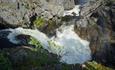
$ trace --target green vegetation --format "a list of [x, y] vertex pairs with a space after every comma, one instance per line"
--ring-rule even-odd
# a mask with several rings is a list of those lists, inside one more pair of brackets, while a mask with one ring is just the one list
[[[25, 49], [23, 49], [27, 52], [23, 52], [26, 54], [26, 58], [21, 61], [16, 61], [16, 63], [13, 62], [13, 60], [11, 65], [11, 62], [8, 57], [9, 56], [4, 55], [8, 52], [1, 52], [0, 55], [0, 69], [3, 70], [11, 70], [15, 69], [13, 70], [47, 70], [45, 69], [52, 70], [58, 69], [63, 70], [77, 70], [75, 69], [84, 70], [113, 70], [102, 65], [97, 63], [98, 62], [92, 61], [94, 62], [88, 62], [87, 61], [86, 66], [87, 67], [83, 68], [78, 64], [74, 65], [71, 65], [60, 63], [57, 57], [57, 55], [52, 54], [47, 51], [43, 49], [42, 48], [42, 47], [38, 41], [37, 43], [37, 40], [33, 38], [31, 38], [29, 43], [34, 44], [32, 45], [36, 45], [35, 49], [34, 47], [33, 50]], [[13, 65], [13, 69], [12, 68], [12, 64]], [[17, 52], [19, 51], [17, 50], [16, 50]], [[13, 50], [15, 50], [14, 48]], [[22, 50], [21, 48], [20, 50]], [[21, 53], [23, 53], [22, 51]]]
[[63, 53], [62, 50], [64, 47], [62, 46], [60, 46], [53, 41], [48, 41], [49, 45], [50, 50], [51, 48], [52, 53], [59, 55], [61, 55]]
[[0, 70], [12, 70], [12, 66], [10, 61], [7, 55], [4, 53], [0, 51]]
[[98, 62], [93, 61], [92, 62], [88, 62], [86, 65], [86, 70], [111, 70], [113, 69], [109, 68], [97, 63]]
[[25, 49], [27, 54], [25, 61], [24, 59], [23, 62], [18, 62], [17, 64], [13, 64], [17, 66], [15, 66], [16, 68], [14, 69], [19, 70], [30, 70], [36, 68], [34, 69], [41, 70], [45, 70], [44, 67], [51, 66], [52, 67], [56, 64], [58, 63], [58, 59], [57, 59], [56, 55], [50, 54], [50, 53], [41, 47], [43, 46], [39, 43], [41, 42], [39, 42], [35, 39], [31, 37], [29, 43], [30, 44], [34, 45], [36, 47], [31, 50], [29, 50]]
[[[57, 56], [49, 53], [45, 50], [41, 48], [43, 47], [39, 44], [41, 43], [38, 43], [38, 41], [32, 38], [31, 37], [31, 42], [30, 43], [36, 46], [35, 50], [36, 48], [36, 52], [34, 54], [36, 54], [36, 58], [38, 59], [29, 58], [31, 59], [29, 59], [29, 64], [31, 64], [35, 66], [39, 69], [43, 69], [45, 65], [46, 67], [48, 65], [52, 68], [54, 68], [50, 70], [56, 69], [55, 68], [55, 65], [58, 64], [62, 65], [61, 66], [61, 69], [64, 70], [71, 70], [77, 68], [78, 69], [79, 68], [80, 70], [80, 65], [73, 65], [61, 64], [57, 58]], [[87, 61], [86, 66], [83, 70], [111, 70], [113, 69], [109, 68], [97, 63], [98, 62], [93, 61], [92, 62], [88, 62]], [[55, 47], [57, 47], [57, 49], [52, 48], [52, 50], [56, 50], [55, 51], [61, 47], [59, 46], [57, 46], [54, 42], [50, 41], [49, 42], [50, 46]], [[31, 58], [31, 56], [32, 54], [33, 55], [31, 52], [30, 54], [31, 54], [30, 56]]]
[[35, 27], [39, 27], [37, 28], [42, 27], [43, 27], [44, 23], [45, 25], [45, 20], [43, 18], [39, 17], [34, 21], [34, 23]]
[[31, 37], [29, 42], [27, 43], [35, 46], [35, 48], [33, 48], [33, 51], [38, 51], [42, 49], [42, 44], [41, 46], [40, 42], [38, 42], [35, 38]]

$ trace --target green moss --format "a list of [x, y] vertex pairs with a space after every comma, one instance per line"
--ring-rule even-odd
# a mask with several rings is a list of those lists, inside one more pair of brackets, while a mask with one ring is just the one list
[[[31, 38], [31, 42], [29, 42], [37, 47], [35, 49], [37, 50], [33, 52], [29, 52], [28, 56], [29, 56], [27, 63], [26, 61], [27, 65], [28, 68], [29, 64], [33, 65], [31, 66], [38, 69], [44, 69], [44, 67], [48, 65], [53, 68], [55, 69], [55, 65], [58, 64], [60, 64], [60, 63], [56, 55], [51, 54], [47, 51], [43, 49], [42, 48], [42, 47], [38, 41], [33, 38]], [[86, 68], [82, 70], [113, 70], [109, 68], [97, 63], [98, 62], [92, 61], [94, 62], [90, 62], [86, 63]], [[75, 68], [80, 68], [78, 66], [63, 64], [61, 64], [61, 68], [63, 70], [72, 70], [73, 66]], [[58, 50], [58, 47], [61, 47], [59, 46], [55, 46], [57, 45], [51, 41], [49, 41], [49, 45], [56, 47], [57, 47]], [[36, 58], [33, 58], [34, 57]]]
[[42, 46], [39, 41], [38, 42], [35, 38], [31, 37], [29, 42], [28, 43], [35, 46], [35, 48], [33, 48], [33, 51], [36, 51], [41, 50]]
[[10, 61], [7, 55], [2, 52], [0, 52], [0, 70], [12, 70], [12, 66]]
[[15, 69], [18, 70], [16, 69], [21, 70], [25, 70], [23, 69], [27, 70], [31, 70], [32, 67], [34, 69], [35, 68], [39, 70], [44, 70], [44, 67], [48, 65], [53, 66], [55, 66], [53, 65], [58, 63], [58, 59], [57, 59], [56, 55], [50, 54], [47, 50], [43, 49], [41, 44], [39, 43], [41, 42], [39, 42], [35, 39], [31, 37], [29, 43], [30, 44], [34, 45], [36, 47], [31, 50], [27, 50], [26, 53], [27, 51], [27, 59], [22, 61], [24, 62], [20, 63], [21, 62], [17, 63], [17, 66], [15, 67], [19, 67]]
[[48, 41], [49, 47], [52, 52], [53, 53], [59, 55], [61, 55], [63, 53], [62, 50], [64, 47], [57, 44], [53, 41]]
[[[30, 38], [29, 44], [35, 45], [36, 47], [31, 50], [25, 49], [27, 54], [26, 59], [25, 58], [22, 62], [18, 62], [15, 64], [13, 64], [15, 68], [13, 69], [16, 70], [46, 70], [48, 67], [48, 70], [55, 70], [55, 69], [57, 66], [57, 64], [60, 64], [60, 67], [58, 67], [62, 70], [72, 70], [76, 69], [81, 70], [81, 68], [79, 66], [75, 65], [69, 65], [60, 63], [57, 57], [57, 55], [52, 54], [47, 51], [48, 50], [43, 49], [41, 44], [36, 39], [32, 38]], [[98, 62], [92, 61], [94, 62], [90, 62], [86, 63], [86, 68], [82, 70], [113, 70], [102, 65], [97, 63]], [[8, 56], [7, 58], [4, 54], [0, 53], [0, 70], [12, 70], [11, 68], [11, 64], [8, 58]], [[51, 42], [49, 43], [54, 45], [53, 46], [57, 45], [52, 43], [54, 42]]]
[[111, 70], [113, 69], [109, 68], [97, 63], [98, 62], [93, 61], [92, 62], [88, 62], [86, 65], [86, 69], [84, 70]]
[[[35, 48], [33, 48], [32, 52], [33, 50], [36, 54], [36, 56], [37, 54], [40, 60], [39, 62], [42, 64], [43, 63], [49, 62], [51, 61], [47, 60], [49, 56], [47, 55], [49, 54], [47, 50], [43, 49], [42, 45], [39, 43], [41, 42], [39, 42], [35, 39], [31, 37], [30, 40], [29, 44], [31, 44], [35, 46]], [[50, 62], [54, 61], [55, 63], [55, 60], [53, 60]], [[30, 52], [30, 54], [31, 54], [31, 53]]]
[[44, 19], [40, 17], [41, 18], [38, 17], [34, 22], [35, 27], [39, 27], [37, 28], [44, 26], [45, 22], [45, 20]]

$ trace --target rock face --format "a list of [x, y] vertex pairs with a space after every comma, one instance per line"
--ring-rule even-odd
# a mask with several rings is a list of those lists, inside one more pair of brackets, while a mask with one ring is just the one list
[[[64, 10], [68, 10], [74, 8], [75, 4], [77, 3], [81, 5], [87, 4], [86, 3], [90, 5], [90, 4], [88, 3], [93, 0], [89, 0], [85, 1], [87, 2], [80, 0], [52, 0], [54, 1], [50, 0], [0, 0], [0, 20], [1, 18], [0, 23], [1, 25], [5, 26], [7, 25], [9, 27], [16, 27], [20, 26], [27, 27], [31, 21], [30, 22], [32, 15], [33, 17], [35, 12], [37, 15], [37, 17], [42, 17], [47, 20], [48, 20], [54, 17], [54, 16], [61, 17], [62, 17]], [[94, 0], [93, 1], [96, 1]]]
[[[67, 1], [65, 0], [52, 0], [54, 1], [50, 0], [0, 0], [0, 15], [1, 19], [0, 21], [1, 25], [3, 25], [8, 24], [10, 28], [10, 24], [12, 26], [22, 26], [26, 23], [29, 23], [30, 22], [30, 18], [33, 14], [33, 11], [35, 14], [36, 12], [39, 17], [41, 16], [48, 20], [49, 19], [54, 17], [52, 16], [59, 16], [59, 17], [63, 15], [64, 9], [71, 9], [73, 8], [75, 4], [74, 5], [74, 0], [70, 0], [72, 1], [68, 0]], [[7, 22], [5, 22], [1, 21], [3, 20]], [[33, 9], [34, 7], [34, 11]]]
[[[91, 8], [86, 7], [86, 8], [91, 9], [93, 8], [93, 11], [89, 11], [89, 14], [88, 11], [82, 15], [84, 17], [82, 18], [81, 19], [77, 21], [76, 25], [75, 29], [76, 28], [77, 35], [78, 34], [83, 38], [88, 40], [89, 42], [90, 40], [90, 46], [93, 54], [94, 60], [99, 61], [97, 62], [101, 62], [107, 65], [110, 64], [114, 65], [114, 55], [111, 55], [114, 53], [113, 48], [114, 50], [114, 45], [115, 41], [114, 43], [115, 38], [114, 33], [114, 12], [113, 14], [114, 10], [113, 12], [114, 8], [113, 9], [114, 5], [115, 4], [109, 4], [109, 5], [102, 2], [96, 1], [99, 3], [96, 6], [94, 4], [93, 6], [88, 6]], [[86, 11], [84, 8], [85, 11], [82, 11], [82, 13]], [[85, 24], [85, 25], [83, 24], [84, 22]], [[94, 6], [96, 7], [92, 7]], [[85, 15], [86, 14], [88, 15]]]

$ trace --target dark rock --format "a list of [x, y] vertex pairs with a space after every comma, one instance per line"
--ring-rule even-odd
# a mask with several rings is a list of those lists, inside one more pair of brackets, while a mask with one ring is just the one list
[[0, 32], [0, 48], [2, 49], [3, 48], [7, 48], [16, 47], [17, 45], [10, 42], [7, 38], [7, 37], [10, 32], [11, 31], [5, 31], [7, 32], [1, 31]]
[[18, 40], [20, 40], [20, 43], [19, 44], [15, 44], [9, 41], [9, 39], [7, 37], [9, 34], [10, 33], [12, 32], [7, 30], [7, 31], [2, 30], [4, 31], [0, 31], [0, 48], [9, 48], [18, 47], [24, 45], [28, 45], [28, 41], [30, 37], [31, 36], [25, 35], [19, 35], [15, 38]]
[[18, 40], [22, 40], [20, 42], [20, 44], [24, 45], [28, 45], [29, 39], [30, 41], [30, 36], [28, 35], [20, 35], [16, 36], [17, 41]]
[[8, 39], [4, 38], [0, 38], [0, 46], [1, 50], [3, 48], [9, 48], [18, 46], [18, 45], [11, 43]]

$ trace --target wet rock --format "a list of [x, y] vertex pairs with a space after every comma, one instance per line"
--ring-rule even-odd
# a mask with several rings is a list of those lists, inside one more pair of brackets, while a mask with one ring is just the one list
[[10, 48], [15, 47], [15, 48], [22, 45], [28, 45], [28, 41], [30, 37], [31, 36], [24, 35], [20, 35], [16, 37], [16, 39], [21, 41], [20, 42], [19, 44], [13, 44], [12, 41], [11, 43], [7, 37], [11, 32], [10, 30], [8, 31], [3, 31], [5, 30], [2, 31], [1, 29], [0, 34], [0, 42], [1, 42], [0, 46], [1, 50], [3, 48]]
[[0, 32], [0, 44], [1, 42], [0, 47], [1, 49], [4, 48], [16, 47], [17, 45], [10, 42], [7, 38], [7, 35], [11, 32], [9, 31], [5, 31], [7, 32], [1, 31]]
[[[114, 35], [114, 13], [111, 11], [114, 9], [109, 6], [111, 5], [107, 6], [104, 4], [102, 5], [100, 1], [101, 6], [100, 4], [99, 6], [99, 2], [95, 7], [91, 6], [88, 7], [91, 7], [96, 8], [96, 7], [98, 8], [94, 10], [96, 11], [90, 11], [90, 12], [87, 16], [85, 15], [86, 16], [79, 18], [81, 19], [77, 21], [76, 24], [75, 30], [78, 35], [82, 38], [86, 40], [90, 41], [90, 47], [92, 51], [92, 54], [93, 60], [97, 60], [96, 61], [106, 65], [108, 66], [111, 65], [109, 66], [114, 66], [114, 61], [113, 56], [115, 55], [111, 53], [114, 53], [113, 49], [114, 50], [111, 46], [111, 42], [113, 45], [114, 41], [115, 43], [114, 38], [115, 40]], [[83, 23], [80, 26], [79, 22]], [[82, 10], [82, 14], [84, 12], [86, 12]], [[84, 18], [85, 17], [87, 18]], [[82, 21], [83, 20], [85, 21]], [[87, 26], [84, 26], [85, 25]]]

